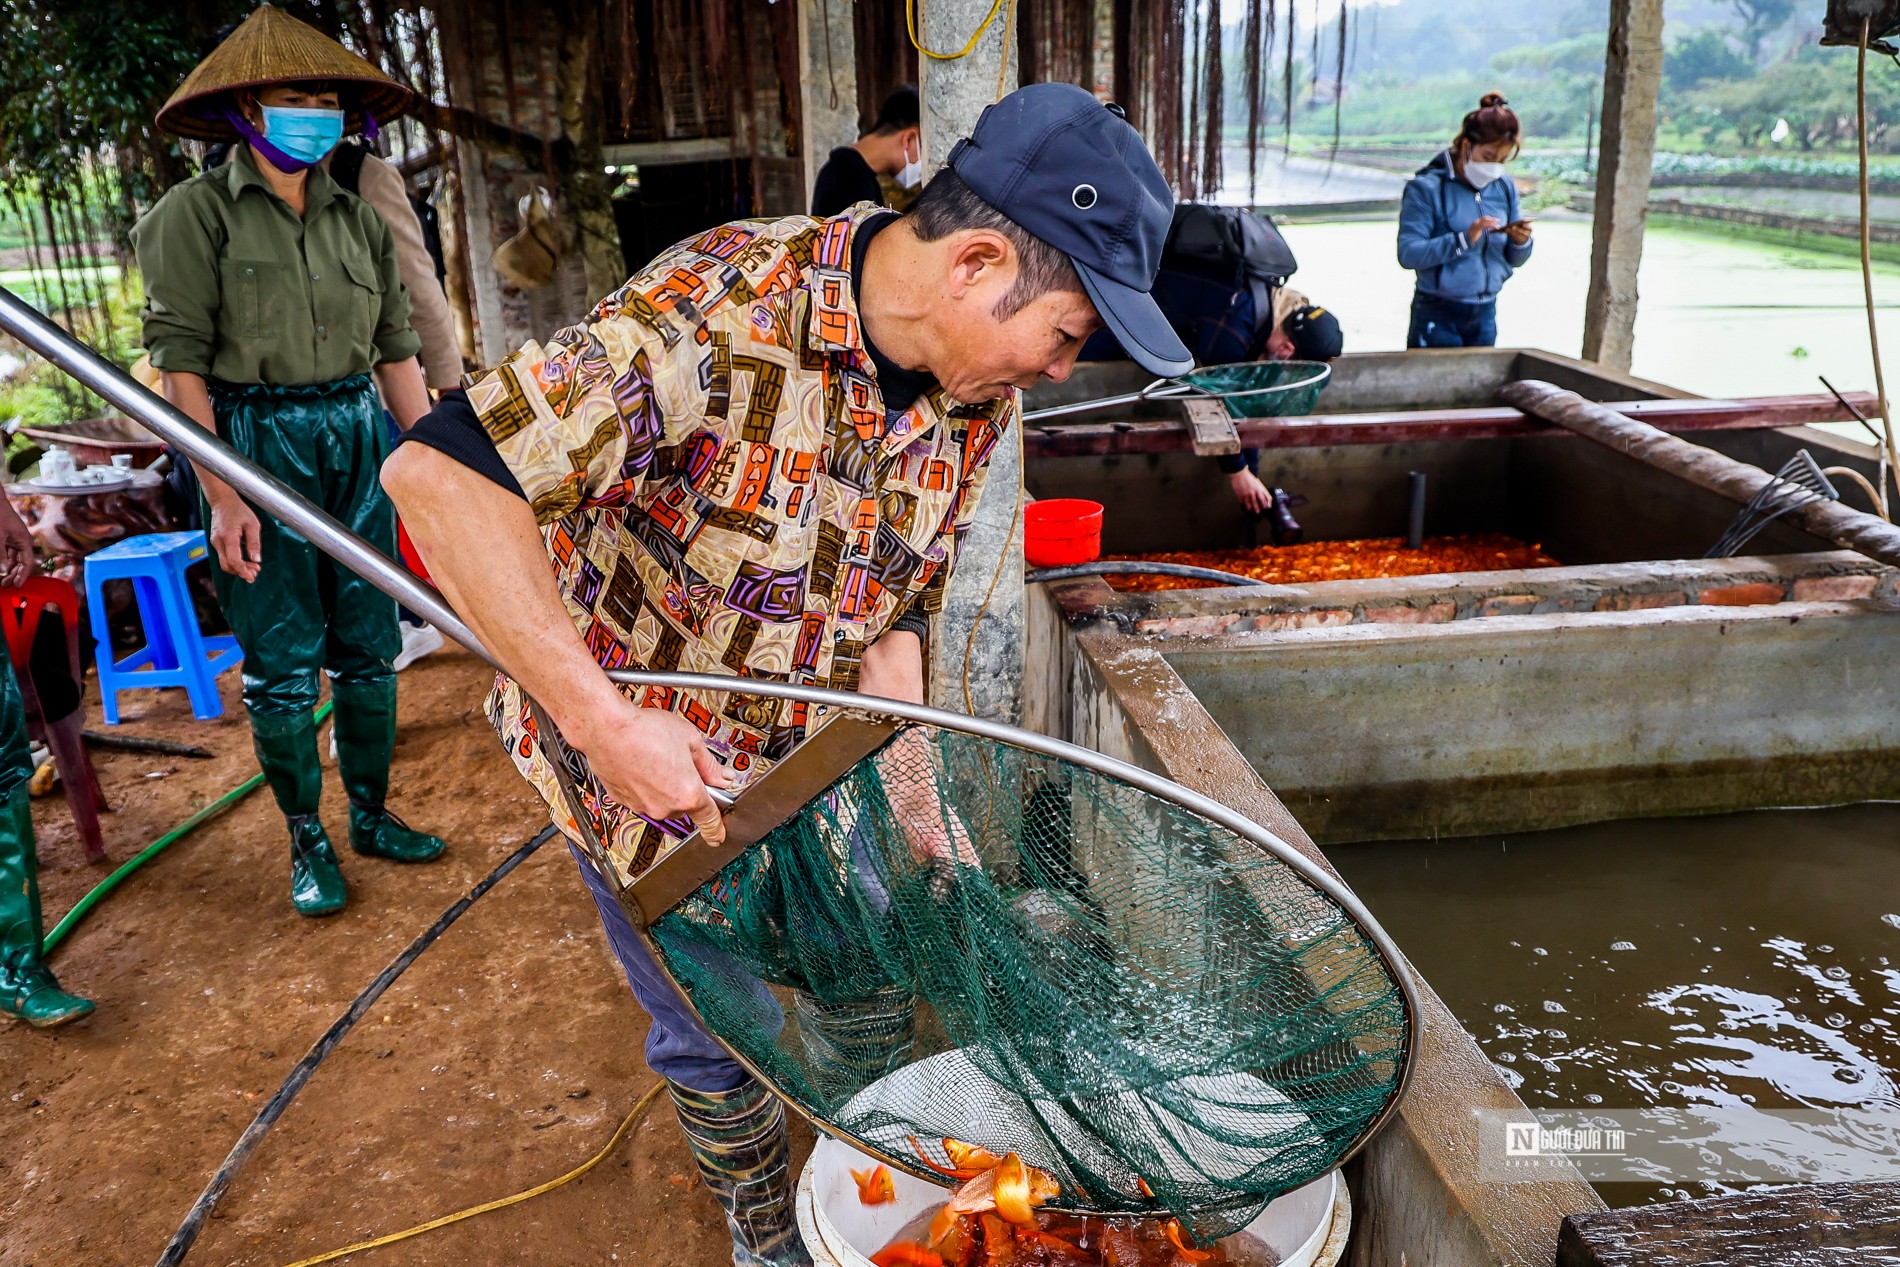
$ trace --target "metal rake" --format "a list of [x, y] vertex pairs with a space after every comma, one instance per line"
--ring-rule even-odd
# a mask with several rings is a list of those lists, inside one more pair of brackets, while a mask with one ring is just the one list
[[1840, 494], [1806, 449], [1801, 449], [1780, 467], [1772, 479], [1758, 490], [1705, 555], [1706, 559], [1732, 557], [1769, 524], [1803, 506], [1819, 501], [1839, 501]]

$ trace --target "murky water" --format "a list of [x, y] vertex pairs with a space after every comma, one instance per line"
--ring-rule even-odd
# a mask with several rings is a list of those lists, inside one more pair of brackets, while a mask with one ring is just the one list
[[[1900, 1103], [1900, 805], [1619, 822], [1505, 837], [1381, 843], [1334, 847], [1329, 855], [1529, 1107], [1607, 1113], [1672, 1105], [1720, 1113], [1696, 1144], [1733, 1147], [1745, 1136], [1757, 1162], [1796, 1171], [1813, 1160], [1814, 1136], [1791, 1136], [1776, 1119], [1790, 1109], [1834, 1136], [1893, 1155], [1892, 1122]], [[1605, 1199], [1621, 1204], [1746, 1187], [1717, 1166], [1705, 1176], [1659, 1175], [1660, 1183], [1603, 1185]]]
[[1346, 162], [1330, 162], [1320, 158], [1262, 153], [1256, 166], [1257, 184], [1250, 185], [1247, 152], [1242, 148], [1228, 148], [1223, 154], [1223, 179], [1220, 189], [1208, 200], [1228, 204], [1279, 206], [1292, 206], [1394, 199], [1400, 198], [1408, 175]]

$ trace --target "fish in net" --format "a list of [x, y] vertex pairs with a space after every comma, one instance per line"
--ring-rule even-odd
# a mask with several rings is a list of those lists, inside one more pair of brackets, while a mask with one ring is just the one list
[[930, 1179], [946, 1137], [1017, 1155], [1062, 1184], [1053, 1208], [1083, 1213], [1178, 1217], [1203, 1240], [1238, 1230], [1271, 1200], [1340, 1164], [1387, 1114], [1400, 1093], [1412, 1045], [1413, 1007], [1394, 952], [1350, 895], [1313, 866], [1134, 783], [1054, 755], [959, 731], [907, 724], [644, 929], [661, 962], [714, 1035], [799, 1110], [888, 1163]]

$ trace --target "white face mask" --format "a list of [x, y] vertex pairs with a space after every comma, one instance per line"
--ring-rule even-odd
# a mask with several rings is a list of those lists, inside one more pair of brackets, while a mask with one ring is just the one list
[[1463, 166], [1465, 180], [1475, 188], [1480, 190], [1503, 178], [1506, 173], [1505, 164], [1495, 162], [1483, 162], [1467, 160]]
[[907, 191], [917, 188], [923, 181], [923, 172], [921, 158], [921, 146], [919, 142], [919, 155], [915, 158], [908, 158], [904, 165], [896, 175], [896, 181], [901, 188]]

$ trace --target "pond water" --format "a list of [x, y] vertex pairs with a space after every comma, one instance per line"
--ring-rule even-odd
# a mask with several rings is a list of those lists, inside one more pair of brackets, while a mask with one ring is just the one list
[[1900, 885], [1900, 804], [1617, 822], [1520, 835], [1348, 845], [1327, 853], [1531, 1109], [1614, 1115], [1671, 1105], [1691, 1109], [1683, 1142], [1725, 1160], [1653, 1175], [1650, 1181], [1598, 1183], [1607, 1201], [1622, 1204], [1734, 1190], [1748, 1183], [1725, 1163], [1738, 1154], [1783, 1181], [1812, 1178], [1842, 1141], [1891, 1160], [1900, 1152]]
[[[1670, 227], [1649, 230], [1639, 279], [1640, 303], [1635, 339], [1635, 374], [1715, 397], [1821, 391], [1818, 374], [1845, 390], [1874, 388], [1857, 261], [1851, 257], [1764, 245], [1722, 235]], [[1415, 275], [1397, 265], [1394, 220], [1288, 224], [1284, 231], [1301, 265], [1292, 285], [1339, 316], [1349, 352], [1403, 348]], [[1577, 355], [1581, 347], [1585, 296], [1589, 277], [1591, 226], [1587, 219], [1551, 216], [1538, 221], [1533, 259], [1505, 286], [1499, 301], [1499, 343]], [[1886, 360], [1900, 374], [1900, 267], [1876, 265], [1876, 293]]]
[[[1655, 197], [1679, 197], [1693, 203], [1746, 208], [1802, 216], [1828, 218], [1858, 223], [1858, 194], [1852, 191], [1728, 186], [1656, 186]], [[1876, 223], [1900, 222], [1900, 195], [1875, 193], [1870, 196], [1870, 217]]]

